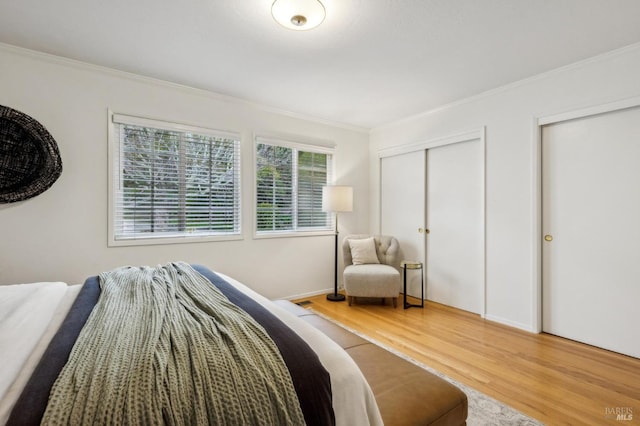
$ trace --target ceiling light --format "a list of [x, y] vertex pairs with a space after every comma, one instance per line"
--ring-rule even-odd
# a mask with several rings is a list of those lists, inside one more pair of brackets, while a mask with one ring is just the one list
[[318, 0], [275, 0], [272, 5], [271, 11], [274, 18], [279, 24], [288, 29], [297, 30], [308, 30], [316, 27], [324, 21], [326, 13], [323, 4]]

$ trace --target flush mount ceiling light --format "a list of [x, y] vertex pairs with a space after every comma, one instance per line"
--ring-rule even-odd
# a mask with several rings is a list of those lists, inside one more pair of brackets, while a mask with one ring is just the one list
[[274, 18], [279, 24], [288, 29], [297, 30], [309, 30], [316, 27], [322, 23], [325, 18], [326, 13], [323, 4], [318, 0], [275, 0], [272, 5], [271, 11]]

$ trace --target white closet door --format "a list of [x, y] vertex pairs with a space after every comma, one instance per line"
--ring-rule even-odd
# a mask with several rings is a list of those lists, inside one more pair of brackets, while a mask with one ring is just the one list
[[429, 230], [426, 253], [427, 299], [475, 313], [483, 314], [484, 266], [484, 149], [480, 139], [431, 148], [427, 152], [427, 226]]
[[[400, 245], [400, 259], [413, 260], [424, 262], [424, 254], [425, 246], [423, 229], [425, 221], [425, 151], [421, 150], [403, 154], [381, 158], [381, 234], [396, 236]], [[421, 296], [421, 278], [419, 273], [414, 272], [407, 274], [407, 294], [417, 297]]]
[[640, 290], [640, 108], [633, 108], [547, 125], [542, 129], [542, 151], [543, 231], [546, 235], [542, 243], [543, 331], [640, 358], [640, 328], [639, 324]]

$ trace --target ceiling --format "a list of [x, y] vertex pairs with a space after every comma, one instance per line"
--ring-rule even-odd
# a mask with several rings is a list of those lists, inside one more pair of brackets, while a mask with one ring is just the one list
[[0, 42], [207, 90], [304, 115], [369, 129], [519, 80], [640, 41], [640, 0], [322, 0], [328, 13], [324, 23], [314, 30], [297, 32], [276, 25], [270, 14], [271, 0], [54, 0], [0, 0]]

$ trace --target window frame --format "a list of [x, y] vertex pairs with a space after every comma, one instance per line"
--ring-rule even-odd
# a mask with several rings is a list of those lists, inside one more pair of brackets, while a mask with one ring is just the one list
[[[225, 131], [156, 119], [147, 118], [125, 114], [115, 113], [109, 109], [108, 114], [108, 247], [148, 245], [158, 245], [237, 240], [243, 239], [242, 170], [241, 136], [240, 132]], [[237, 142], [236, 151], [237, 158], [235, 164], [238, 169], [236, 174], [238, 181], [235, 185], [237, 192], [235, 200], [237, 207], [237, 225], [233, 232], [217, 234], [192, 234], [187, 231], [179, 231], [173, 234], [168, 234], [141, 236], [133, 236], [129, 238], [116, 238], [116, 209], [118, 204], [116, 191], [121, 183], [119, 170], [121, 151], [118, 128], [119, 124], [131, 125], [178, 132], [190, 132], [219, 138], [232, 139]]]
[[[326, 185], [333, 185], [335, 178], [335, 173], [336, 149], [335, 145], [316, 141], [293, 141], [287, 138], [257, 135], [255, 135], [252, 153], [253, 157], [252, 170], [253, 168], [253, 195], [252, 199], [253, 219], [253, 239], [260, 239], [298, 237], [335, 235], [334, 222], [334, 213], [330, 213], [329, 223], [326, 229], [293, 230], [271, 231], [258, 231], [258, 211], [257, 204], [258, 190], [257, 186], [258, 180], [258, 165], [257, 150], [258, 144], [265, 144], [307, 152], [311, 152], [330, 155], [330, 159], [328, 162], [328, 175]], [[296, 161], [295, 168], [292, 173], [296, 180], [293, 185], [293, 190], [297, 190], [298, 165]], [[297, 216], [297, 205], [295, 215]], [[298, 156], [295, 155], [296, 160]]]

